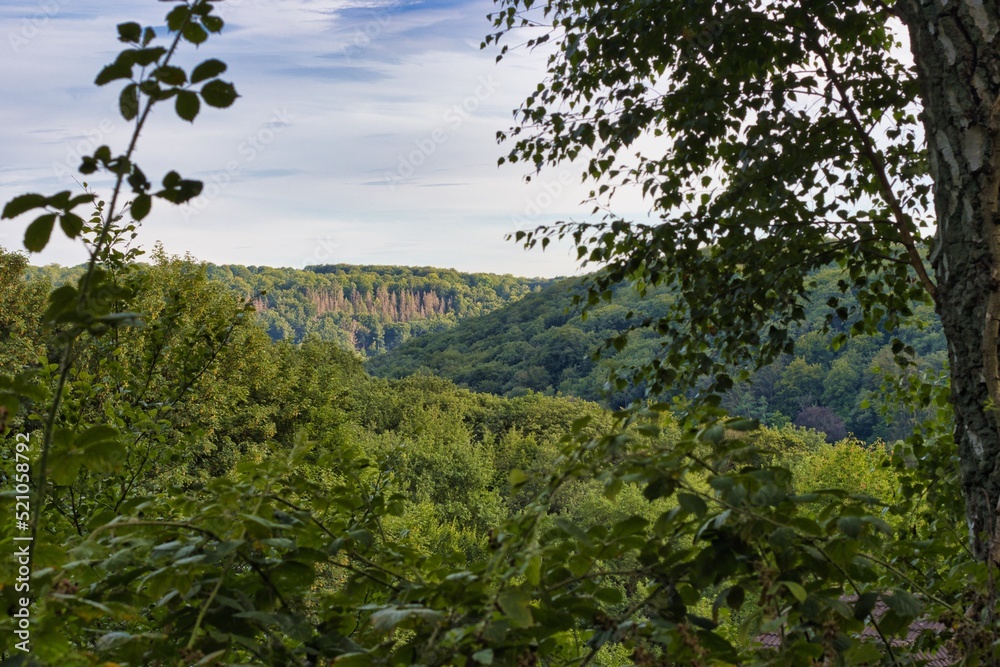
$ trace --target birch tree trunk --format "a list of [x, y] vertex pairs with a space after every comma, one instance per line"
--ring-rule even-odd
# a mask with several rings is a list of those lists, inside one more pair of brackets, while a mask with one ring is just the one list
[[955, 426], [971, 540], [976, 556], [1000, 561], [1000, 531], [997, 526], [1000, 497], [1000, 435], [997, 409], [1000, 405], [1000, 367], [998, 363], [998, 327], [1000, 320], [1000, 217], [997, 210], [1000, 187], [1000, 2], [993, 0], [901, 0], [896, 7], [908, 27], [924, 105], [923, 120], [934, 187], [937, 231], [931, 258], [937, 277], [936, 309], [941, 319], [948, 344]]

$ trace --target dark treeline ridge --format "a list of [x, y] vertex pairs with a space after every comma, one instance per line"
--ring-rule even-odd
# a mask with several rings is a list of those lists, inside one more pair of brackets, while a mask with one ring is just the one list
[[[272, 339], [297, 343], [311, 337], [334, 342], [367, 355], [382, 353], [415, 336], [449, 328], [460, 320], [486, 314], [550, 284], [552, 280], [480, 273], [464, 273], [449, 269], [422, 267], [332, 265], [312, 266], [302, 269], [206, 264], [206, 275], [253, 303], [265, 328]], [[43, 278], [54, 284], [64, 283], [79, 272], [80, 267], [49, 266], [28, 268], [28, 278]]]
[[[595, 355], [606, 341], [645, 319], [664, 316], [673, 302], [667, 289], [655, 289], [642, 298], [625, 285], [615, 290], [612, 301], [596, 305], [583, 318], [573, 296], [584, 294], [584, 278], [532, 279], [422, 267], [357, 266], [340, 264], [298, 269], [205, 264], [205, 277], [254, 304], [258, 319], [272, 340], [297, 343], [314, 338], [368, 356], [367, 370], [376, 376], [398, 379], [419, 373], [437, 375], [473, 391], [513, 397], [533, 392], [577, 397], [613, 408], [623, 407], [642, 395], [642, 385], [631, 385], [624, 391], [608, 390], [609, 372], [655, 356], [660, 341], [650, 330], [633, 332], [624, 351]], [[827, 299], [838, 296], [848, 310], [857, 305], [836, 286], [842, 271], [833, 267], [815, 273], [810, 309], [796, 335], [795, 354], [783, 357], [725, 395], [723, 408], [777, 427], [790, 423], [823, 431], [831, 442], [852, 435], [863, 440], [898, 440], [922, 417], [894, 409], [884, 400], [886, 375], [898, 372], [892, 348], [894, 338], [911, 347], [918, 372], [941, 374], [947, 361], [940, 323], [929, 306], [916, 304], [913, 325], [898, 331], [850, 337], [836, 352], [829, 346], [835, 335], [849, 331], [851, 322], [835, 322], [825, 328]], [[56, 284], [64, 282], [80, 269], [52, 266], [27, 268], [26, 276]]]
[[[650, 330], [633, 332], [625, 349], [613, 356], [592, 354], [606, 341], [647, 317], [661, 318], [671, 306], [669, 291], [655, 288], [641, 300], [632, 289], [618, 288], [611, 302], [597, 304], [583, 318], [572, 297], [583, 293], [583, 278], [563, 280], [498, 311], [460, 323], [453, 329], [414, 339], [384, 355], [368, 360], [369, 372], [390, 378], [423, 372], [442, 376], [472, 390], [516, 397], [529, 391], [576, 396], [618, 409], [641, 395], [641, 385], [622, 392], [608, 390], [607, 382], [611, 366], [623, 368], [656, 355], [660, 340]], [[786, 355], [725, 395], [723, 404], [731, 413], [759, 419], [762, 423], [778, 426], [791, 422], [825, 432], [832, 442], [851, 434], [866, 441], [900, 439], [921, 416], [894, 411], [884, 400], [883, 384], [897, 371], [892, 347], [894, 339], [911, 348], [918, 372], [940, 374], [946, 363], [945, 342], [938, 319], [929, 306], [915, 304], [913, 325], [899, 331], [849, 337], [837, 351], [830, 349], [833, 337], [849, 331], [852, 322], [835, 321], [826, 327], [826, 301], [837, 296], [848, 310], [857, 305], [850, 296], [841, 294], [837, 284], [844, 274], [833, 267], [815, 273], [810, 307], [805, 311], [806, 319], [796, 332], [795, 355]]]

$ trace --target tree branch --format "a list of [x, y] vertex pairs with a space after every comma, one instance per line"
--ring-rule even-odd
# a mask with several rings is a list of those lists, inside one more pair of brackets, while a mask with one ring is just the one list
[[921, 283], [932, 299], [937, 300], [937, 287], [927, 272], [910, 229], [912, 222], [903, 209], [889, 179], [885, 165], [878, 153], [870, 136], [861, 122], [855, 110], [851, 99], [840, 75], [833, 66], [828, 54], [814, 37], [808, 36], [808, 41], [812, 49], [822, 61], [827, 75], [839, 94], [842, 106], [859, 139], [862, 153], [872, 166], [883, 196], [886, 198], [895, 219], [895, 226], [910, 259], [910, 264], [916, 272]]

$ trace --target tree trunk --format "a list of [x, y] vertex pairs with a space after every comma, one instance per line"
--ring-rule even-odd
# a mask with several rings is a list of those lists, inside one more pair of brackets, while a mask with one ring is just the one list
[[977, 557], [999, 556], [996, 522], [1000, 497], [1000, 435], [997, 409], [1000, 405], [1000, 369], [998, 351], [1000, 316], [1000, 233], [998, 211], [1000, 188], [1000, 8], [999, 0], [900, 0], [896, 7], [908, 27], [923, 100], [923, 119], [934, 191], [937, 232], [931, 256], [937, 279], [936, 307], [946, 335], [951, 373], [951, 398], [955, 414], [955, 437], [958, 447], [971, 541]]

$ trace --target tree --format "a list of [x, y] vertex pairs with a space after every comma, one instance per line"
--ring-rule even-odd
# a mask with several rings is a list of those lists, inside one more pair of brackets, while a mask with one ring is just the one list
[[816, 430], [825, 434], [827, 442], [832, 443], [842, 440], [848, 435], [845, 423], [834, 411], [827, 407], [821, 406], [811, 406], [803, 409], [795, 416], [794, 423], [799, 426]]
[[[560, 225], [516, 234], [529, 245], [570, 236], [584, 262], [607, 265], [590, 295], [591, 302], [617, 281], [672, 285], [680, 297], [675, 312], [652, 323], [664, 337], [658, 358], [642, 372], [654, 390], [709, 377], [704, 394], [712, 395], [791, 348], [788, 330], [804, 318], [804, 293], [813, 272], [834, 263], [842, 267], [841, 292], [856, 291], [859, 307], [854, 313], [831, 296], [828, 323], [853, 321], [853, 334], [895, 328], [922, 301], [932, 301], [948, 338], [951, 400], [971, 542], [977, 557], [1000, 556], [1000, 530], [995, 529], [1000, 488], [1000, 455], [998, 344], [1000, 321], [1000, 203], [1000, 4], [993, 0], [922, 3], [917, 0], [804, 3], [797, 0], [623, 3], [600, 0], [499, 0], [490, 44], [521, 25], [547, 28], [527, 41], [529, 47], [556, 41], [548, 60], [548, 77], [518, 110], [519, 125], [500, 137], [514, 142], [506, 159], [541, 167], [582, 159], [596, 209], [606, 210], [617, 187], [636, 186], [652, 201], [656, 223], [632, 223], [609, 213], [598, 223]], [[904, 51], [903, 33], [908, 31], [909, 55]]]
[[802, 357], [797, 357], [786, 366], [777, 385], [776, 405], [778, 410], [791, 417], [807, 407], [816, 405], [823, 392], [823, 382], [824, 376], [822, 367], [818, 364], [809, 364]]
[[[178, 115], [190, 121], [201, 105], [226, 106], [236, 96], [220, 61], [206, 60], [189, 72], [202, 89], [190, 90], [187, 72], [169, 63], [181, 40], [199, 44], [224, 25], [206, 0], [172, 4], [166, 21], [172, 46], [151, 46], [158, 30], [128, 23], [117, 26], [126, 50], [98, 76], [98, 84], [124, 77], [122, 115], [137, 120], [128, 150], [115, 157], [103, 146], [81, 165], [86, 174], [104, 168], [115, 182], [108, 206], [90, 194], [22, 195], [5, 205], [3, 218], [43, 208], [25, 235], [28, 249], [44, 247], [57, 221], [70, 237], [83, 235], [92, 258], [77, 282], [52, 290], [43, 318], [58, 340], [59, 361], [0, 379], [0, 398], [7, 411], [28, 408], [32, 443], [16, 438], [0, 469], [18, 488], [0, 498], [9, 507], [31, 500], [31, 515], [0, 523], [0, 546], [30, 540], [28, 560], [6, 558], [0, 572], [31, 588], [0, 587], [9, 615], [0, 620], [0, 649], [12, 664], [428, 665], [639, 664], [815, 664], [821, 661], [900, 664], [898, 636], [923, 612], [948, 614], [949, 631], [972, 662], [996, 644], [992, 569], [963, 557], [946, 503], [952, 491], [947, 448], [896, 449], [890, 462], [902, 497], [889, 508], [880, 498], [833, 488], [796, 492], [790, 472], [773, 462], [810, 444], [815, 435], [790, 430], [745, 436], [754, 424], [701, 413], [708, 423], [676, 422], [663, 402], [607, 413], [592, 405], [531, 394], [515, 401], [476, 396], [429, 376], [396, 383], [363, 379], [357, 359], [328, 345], [281, 346], [276, 358], [263, 351], [261, 331], [246, 334], [237, 300], [207, 285], [200, 268], [164, 257], [152, 271], [138, 269], [117, 204], [132, 187], [132, 219], [144, 218], [154, 196], [176, 203], [196, 195], [201, 186], [170, 171], [156, 194], [131, 157], [153, 103], [173, 99]], [[691, 338], [670, 353], [723, 369], [736, 339], [712, 324], [710, 341]], [[783, 629], [784, 646], [762, 651], [750, 639], [761, 622]], [[755, 343], [762, 358], [788, 346], [775, 342], [796, 318], [778, 316], [770, 345]], [[934, 399], [915, 372], [899, 375], [901, 392]], [[370, 278], [353, 291], [358, 306], [373, 307]], [[880, 290], [857, 280], [870, 305], [883, 303]], [[91, 201], [98, 209], [89, 224], [71, 211]], [[692, 248], [707, 268], [719, 245]], [[17, 654], [19, 633], [31, 634], [32, 656]], [[887, 511], [904, 518], [898, 530], [880, 517]], [[649, 375], [652, 387], [670, 374], [654, 366]], [[869, 628], [879, 636], [881, 648], [862, 640]], [[755, 266], [731, 269], [737, 284]], [[849, 588], [858, 595], [850, 606], [840, 596]], [[508, 499], [518, 513], [500, 520]], [[861, 330], [879, 323], [863, 313]], [[675, 319], [656, 317], [667, 333]]]
[[37, 281], [30, 283], [24, 280], [23, 275], [28, 260], [24, 255], [8, 252], [0, 247], [0, 372], [9, 373], [35, 363], [43, 352], [41, 326], [38, 316], [44, 303], [45, 294], [41, 283]]

